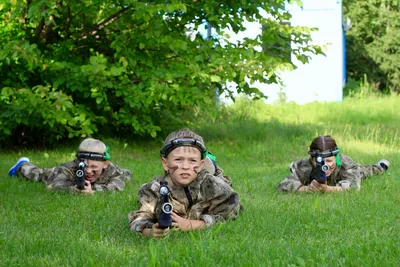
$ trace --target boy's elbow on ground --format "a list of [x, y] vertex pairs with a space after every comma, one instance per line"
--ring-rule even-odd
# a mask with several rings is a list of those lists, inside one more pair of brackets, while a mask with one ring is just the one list
[[72, 186], [66, 186], [62, 184], [61, 185], [59, 184], [50, 184], [45, 187], [49, 190], [54, 191], [69, 191], [73, 192], [74, 191], [74, 187]]
[[293, 179], [285, 178], [278, 186], [277, 191], [280, 192], [295, 192], [303, 185], [301, 181], [291, 178]]
[[282, 183], [280, 183], [277, 188], [277, 192], [287, 192], [289, 191], [287, 187], [288, 186]]
[[278, 185], [277, 192], [281, 193], [285, 193], [296, 192], [298, 187], [294, 187], [296, 186], [292, 184], [287, 185], [289, 184], [282, 184], [282, 183]]
[[285, 192], [287, 191], [283, 188], [279, 186], [278, 185], [277, 192], [282, 193], [280, 192]]

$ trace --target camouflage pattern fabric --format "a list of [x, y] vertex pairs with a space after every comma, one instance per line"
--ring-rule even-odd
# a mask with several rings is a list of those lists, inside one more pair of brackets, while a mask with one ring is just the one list
[[[353, 188], [360, 189], [362, 180], [373, 175], [383, 174], [385, 171], [380, 165], [368, 165], [355, 163], [351, 158], [343, 154], [339, 154], [341, 161], [341, 166], [338, 166], [327, 179], [327, 184], [331, 186], [339, 186], [344, 183], [348, 183]], [[313, 166], [310, 158], [308, 156], [307, 158], [294, 162], [292, 168], [292, 173], [278, 185], [278, 192], [291, 192], [296, 191], [301, 186], [308, 186], [311, 182], [310, 176]]]
[[215, 176], [217, 176], [221, 178], [227, 182], [232, 188], [232, 181], [230, 177], [223, 175], [223, 169], [221, 169], [218, 165], [214, 164], [210, 158], [209, 157], [205, 157], [204, 160], [204, 164], [203, 169], [207, 170], [209, 173]]
[[169, 200], [173, 205], [175, 213], [184, 218], [192, 220], [203, 220], [208, 227], [218, 222], [223, 222], [229, 219], [233, 219], [237, 218], [241, 210], [241, 206], [237, 192], [234, 191], [225, 180], [220, 177], [211, 175], [207, 170], [201, 170], [196, 178], [187, 188], [192, 199], [191, 204], [185, 194], [184, 188], [175, 186], [169, 176], [161, 176], [157, 177], [150, 182], [141, 186], [138, 193], [138, 201], [141, 209], [134, 211], [129, 214], [129, 228], [134, 231], [140, 232], [145, 228], [150, 228], [157, 222], [161, 212], [161, 204], [159, 191], [160, 185], [160, 181], [164, 180], [168, 182], [168, 186], [170, 190]]
[[[45, 183], [50, 189], [57, 190], [69, 190], [73, 191], [76, 184], [76, 172], [79, 163], [78, 159], [73, 161], [63, 164], [53, 168], [39, 168], [30, 163], [23, 163], [17, 171], [17, 176], [26, 178], [26, 179]], [[126, 169], [121, 169], [116, 165], [110, 162], [108, 166], [97, 180], [92, 183], [92, 190], [101, 191], [108, 191], [115, 190], [120, 191], [124, 190], [125, 182], [131, 179], [131, 171]]]

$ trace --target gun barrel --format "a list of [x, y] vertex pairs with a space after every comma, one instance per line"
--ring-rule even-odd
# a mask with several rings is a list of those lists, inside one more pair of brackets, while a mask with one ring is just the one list
[[159, 192], [160, 192], [162, 204], [161, 209], [161, 213], [158, 224], [160, 228], [164, 229], [170, 227], [172, 224], [172, 219], [171, 214], [173, 210], [173, 205], [170, 203], [168, 198], [169, 190], [167, 186], [167, 181], [163, 181], [159, 183], [161, 186]]
[[320, 183], [322, 184], [326, 182], [327, 180], [326, 173], [329, 169], [329, 168], [325, 163], [324, 159], [322, 156], [318, 156], [315, 158], [316, 164], [311, 173], [311, 180], [315, 180]]
[[81, 190], [84, 189], [85, 185], [85, 179], [84, 170], [85, 164], [84, 162], [80, 162], [78, 166], [78, 170], [76, 172], [76, 182], [77, 188]]

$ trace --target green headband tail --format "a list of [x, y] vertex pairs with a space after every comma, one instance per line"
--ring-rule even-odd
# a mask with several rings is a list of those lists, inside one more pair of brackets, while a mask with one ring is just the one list
[[205, 156], [206, 156], [212, 160], [212, 161], [216, 161], [216, 156], [207, 151]]
[[106, 160], [110, 160], [110, 156], [108, 152], [109, 148], [109, 146], [107, 146], [104, 155], [105, 153], [105, 158]]
[[336, 156], [336, 166], [341, 166], [341, 160], [339, 156], [340, 150], [341, 149], [338, 149], [339, 151], [337, 155]]

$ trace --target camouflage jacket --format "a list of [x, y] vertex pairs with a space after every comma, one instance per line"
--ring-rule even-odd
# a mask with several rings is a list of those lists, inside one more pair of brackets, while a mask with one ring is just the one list
[[[340, 186], [345, 183], [349, 184], [353, 188], [359, 189], [361, 185], [362, 180], [370, 176], [384, 173], [384, 169], [377, 165], [369, 165], [357, 164], [349, 157], [343, 154], [339, 154], [341, 161], [341, 165], [337, 167], [327, 179], [327, 184], [331, 186]], [[301, 160], [294, 162], [291, 169], [292, 173], [278, 185], [278, 192], [291, 192], [296, 191], [301, 186], [308, 186], [311, 182], [311, 177], [310, 179], [311, 172], [314, 167], [309, 156]]]
[[[74, 161], [63, 164], [53, 168], [39, 168], [30, 163], [25, 163], [18, 169], [17, 175], [25, 177], [26, 179], [40, 181], [46, 184], [50, 189], [57, 190], [73, 190], [76, 184], [76, 172], [78, 168], [79, 160], [74, 160]], [[121, 169], [116, 165], [110, 162], [108, 166], [97, 180], [92, 183], [92, 189], [98, 191], [108, 191], [115, 190], [120, 191], [124, 190], [125, 182], [131, 179], [131, 170]]]
[[[159, 190], [160, 186], [160, 181], [164, 180], [168, 182], [168, 186], [170, 191], [169, 200], [172, 203], [174, 211], [180, 216], [187, 219], [196, 220], [203, 220], [208, 227], [218, 222], [222, 222], [228, 219], [235, 219], [239, 215], [241, 206], [238, 195], [224, 179], [218, 176], [213, 176], [207, 170], [202, 170], [191, 184], [185, 188], [179, 187], [174, 184], [169, 176], [158, 176], [149, 183], [142, 185], [138, 193], [139, 210], [134, 211], [129, 214], [129, 228], [134, 231], [140, 232], [145, 228], [150, 228], [157, 222], [161, 212], [161, 206]], [[191, 202], [188, 198], [186, 194], [190, 194]]]

